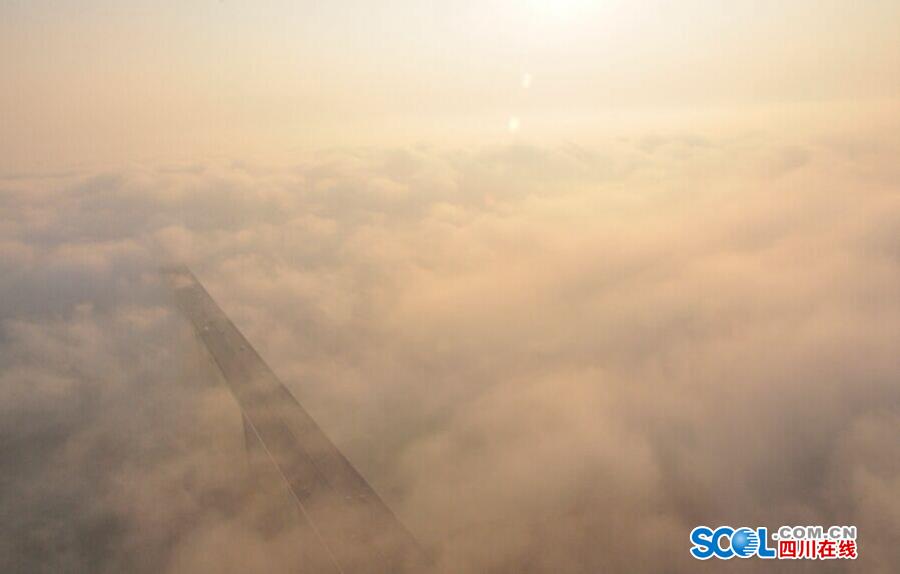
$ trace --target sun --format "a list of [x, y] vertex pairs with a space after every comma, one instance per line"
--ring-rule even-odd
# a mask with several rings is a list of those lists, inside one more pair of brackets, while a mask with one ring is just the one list
[[528, 4], [533, 18], [546, 21], [565, 21], [573, 19], [584, 13], [591, 3], [586, 0], [528, 0]]

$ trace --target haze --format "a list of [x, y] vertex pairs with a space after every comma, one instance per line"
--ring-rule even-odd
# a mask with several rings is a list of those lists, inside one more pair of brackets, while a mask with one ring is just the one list
[[858, 111], [894, 100], [900, 90], [900, 60], [895, 29], [900, 13], [896, 2], [881, 0], [859, 3], [827, 1], [643, 2], [566, 0], [422, 2], [161, 1], [4, 1], [0, 23], [0, 67], [6, 88], [0, 93], [1, 169], [76, 163], [195, 158], [200, 154], [223, 154], [289, 162], [294, 151], [328, 146], [503, 141], [511, 117], [520, 118], [520, 137], [539, 142], [596, 137], [623, 126], [652, 127], [662, 119], [695, 123], [697, 110], [718, 113], [730, 122], [800, 103], [855, 103]]
[[240, 413], [159, 279], [160, 265], [187, 263], [304, 406], [434, 557], [437, 572], [763, 572], [758, 560], [698, 563], [688, 556], [688, 534], [695, 525], [854, 524], [860, 529], [860, 560], [766, 565], [765, 571], [889, 573], [900, 561], [900, 192], [900, 3], [887, 1], [474, 2], [7, 1], [0, 4], [0, 559], [2, 572], [276, 572], [302, 569], [289, 525], [274, 519], [283, 500], [247, 471]]

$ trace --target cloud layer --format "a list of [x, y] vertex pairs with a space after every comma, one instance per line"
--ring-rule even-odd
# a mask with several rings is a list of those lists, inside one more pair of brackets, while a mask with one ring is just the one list
[[[863, 571], [888, 572], [900, 559], [894, 542], [900, 529], [900, 363], [900, 241], [900, 139], [878, 130], [788, 137], [766, 132], [622, 138], [596, 146], [364, 149], [309, 153], [287, 168], [220, 162], [8, 177], [0, 186], [0, 319], [2, 472], [3, 552], [15, 571], [239, 571], [287, 568], [300, 559], [287, 527], [266, 530], [274, 495], [247, 477], [238, 412], [167, 299], [155, 269], [173, 258], [188, 263], [282, 379], [426, 546], [442, 572], [684, 572], [698, 569], [688, 556], [687, 532], [696, 524], [857, 524]], [[728, 565], [751, 572], [757, 561]]]

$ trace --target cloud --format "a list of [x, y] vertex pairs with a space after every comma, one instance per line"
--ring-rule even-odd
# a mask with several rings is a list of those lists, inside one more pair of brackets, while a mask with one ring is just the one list
[[646, 136], [591, 145], [333, 150], [305, 155], [288, 168], [216, 162], [3, 180], [3, 208], [15, 215], [0, 225], [0, 296], [4, 470], [0, 501], [5, 514], [22, 520], [4, 527], [4, 553], [19, 570], [37, 570], [49, 547], [58, 549], [46, 570], [233, 571], [286, 568], [298, 559], [291, 527], [265, 529], [278, 490], [247, 479], [238, 413], [182, 321], [173, 313], [155, 275], [158, 264], [172, 258], [188, 262], [277, 373], [433, 554], [442, 572], [692, 571], [686, 535], [696, 524], [857, 524], [864, 569], [887, 573], [900, 558], [889, 534], [900, 529], [896, 495], [900, 472], [890, 455], [897, 434], [900, 252], [893, 230], [900, 227], [896, 135], [873, 133]]

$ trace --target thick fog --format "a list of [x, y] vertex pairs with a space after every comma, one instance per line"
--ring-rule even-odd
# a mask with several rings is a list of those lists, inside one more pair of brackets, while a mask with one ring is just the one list
[[[282, 493], [247, 462], [239, 410], [159, 278], [160, 265], [187, 263], [283, 381], [431, 554], [439, 572], [711, 572], [724, 566], [690, 559], [688, 534], [695, 525], [857, 524], [860, 560], [791, 565], [790, 571], [892, 572], [900, 558], [900, 138], [889, 130], [785, 136], [759, 131], [731, 135], [621, 138], [593, 146], [355, 149], [301, 154], [286, 168], [224, 161], [7, 175], [0, 187], [0, 572], [234, 572], [303, 570]], [[726, 564], [738, 573], [779, 567], [754, 559]]]

